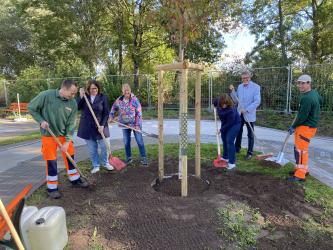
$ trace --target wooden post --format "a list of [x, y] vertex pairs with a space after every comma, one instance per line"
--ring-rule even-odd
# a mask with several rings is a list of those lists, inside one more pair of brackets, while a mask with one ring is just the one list
[[201, 72], [197, 71], [196, 75], [195, 90], [195, 173], [196, 177], [200, 178], [201, 176], [201, 158], [200, 153], [201, 155], [200, 148], [200, 131], [201, 111]]
[[163, 79], [164, 71], [160, 70], [158, 76], [158, 116], [159, 136], [159, 162], [159, 180], [162, 181], [164, 177], [164, 147], [163, 142], [164, 144], [163, 131], [163, 104], [164, 100], [163, 91]]
[[188, 91], [187, 87], [188, 83], [188, 70], [183, 68], [182, 73], [181, 79], [180, 94], [180, 111], [181, 109], [180, 118], [180, 142], [181, 148], [180, 146], [181, 151], [180, 153], [182, 169], [181, 190], [181, 196], [186, 197], [188, 192], [188, 186], [187, 163], [187, 155], [188, 141], [187, 126], [188, 112], [187, 114], [188, 106]]

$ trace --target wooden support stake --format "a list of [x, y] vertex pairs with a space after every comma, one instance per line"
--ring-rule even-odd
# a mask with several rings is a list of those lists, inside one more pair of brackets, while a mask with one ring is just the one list
[[164, 100], [163, 91], [163, 81], [164, 71], [159, 71], [158, 78], [158, 116], [159, 136], [159, 141], [158, 139], [159, 145], [159, 164], [158, 162], [159, 170], [159, 180], [162, 181], [164, 177], [164, 144], [163, 131], [163, 104]]
[[200, 148], [200, 130], [201, 110], [201, 72], [197, 71], [196, 75], [195, 92], [195, 173], [196, 177], [200, 178], [201, 176], [201, 155]]
[[204, 66], [199, 64], [190, 63], [188, 60], [183, 60], [185, 61], [181, 62], [170, 64], [159, 65], [154, 68], [159, 71], [176, 70], [181, 70], [185, 69], [194, 70], [198, 70], [202, 71], [204, 70]]
[[181, 153], [182, 177], [181, 182], [181, 196], [186, 197], [188, 193], [188, 187], [187, 154], [188, 143], [187, 140], [188, 135], [187, 132], [187, 122], [188, 116], [187, 118], [188, 102], [188, 70], [183, 68], [182, 73], [181, 79], [180, 98], [180, 106], [181, 114], [180, 119], [181, 129], [180, 133]]

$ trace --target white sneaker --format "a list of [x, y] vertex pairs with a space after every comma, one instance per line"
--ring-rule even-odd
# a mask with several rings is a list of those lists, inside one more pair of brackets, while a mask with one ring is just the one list
[[91, 171], [92, 174], [94, 174], [98, 172], [99, 170], [100, 172], [100, 168], [98, 167], [94, 167]]
[[234, 169], [236, 166], [237, 165], [228, 163], [228, 165], [227, 169], [230, 170]]
[[107, 170], [111, 171], [114, 170], [114, 167], [108, 163], [107, 162], [105, 166], [104, 166]]

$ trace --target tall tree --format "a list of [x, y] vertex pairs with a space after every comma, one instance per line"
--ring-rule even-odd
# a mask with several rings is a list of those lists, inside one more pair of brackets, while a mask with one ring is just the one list
[[293, 33], [293, 38], [295, 42], [294, 51], [295, 54], [299, 54], [312, 64], [321, 63], [332, 59], [333, 49], [332, 41], [333, 37], [332, 26], [333, 28], [333, 2], [329, 0], [304, 0], [299, 2], [298, 9], [299, 7], [297, 28]]
[[[256, 0], [244, 5], [244, 23], [247, 24], [252, 34], [256, 36], [257, 45], [247, 56], [248, 61], [253, 61], [259, 64], [269, 64], [273, 66], [284, 66], [290, 64], [292, 58], [290, 58], [289, 53], [291, 44], [290, 43], [290, 36], [294, 19], [296, 12], [295, 8], [293, 6], [295, 1], [287, 0]], [[270, 59], [266, 55], [271, 55], [274, 56]], [[275, 53], [277, 49], [278, 53]]]
[[210, 1], [206, 0], [161, 0], [161, 22], [166, 28], [169, 33], [170, 41], [178, 45], [178, 58], [180, 62], [184, 59], [184, 52], [190, 41], [193, 43], [198, 39], [207, 34], [207, 30], [210, 30], [216, 28], [226, 31], [237, 23], [239, 16], [241, 1], [217, 0]]
[[33, 52], [30, 47], [31, 34], [24, 28], [24, 24], [22, 18], [21, 18], [14, 2], [10, 0], [2, 0], [0, 7], [0, 74], [3, 74], [10, 78], [14, 77], [19, 74], [22, 70], [34, 61]]

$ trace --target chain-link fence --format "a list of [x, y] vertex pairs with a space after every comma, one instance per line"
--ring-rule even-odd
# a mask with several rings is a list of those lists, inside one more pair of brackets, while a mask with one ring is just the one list
[[[325, 65], [308, 65], [304, 67], [280, 67], [258, 68], [252, 69], [252, 80], [261, 86], [261, 94], [262, 100], [259, 109], [283, 112], [291, 112], [297, 110], [299, 101], [300, 94], [295, 83], [298, 77], [304, 73], [309, 74], [313, 80], [313, 88], [317, 89], [323, 100], [322, 107], [322, 111], [332, 111], [333, 103], [333, 64]], [[98, 78], [102, 86], [102, 91], [108, 95], [111, 104], [121, 93], [121, 84], [128, 83], [131, 85], [133, 93], [137, 95], [141, 102], [143, 107], [153, 109], [157, 107], [158, 98], [157, 89], [157, 74], [151, 75], [138, 75], [138, 85], [134, 87], [134, 75], [112, 75], [102, 76]], [[0, 106], [8, 106], [11, 102], [15, 102], [17, 93], [19, 93], [21, 102], [28, 102], [41, 91], [51, 88], [58, 88], [63, 79], [57, 78], [50, 78], [46, 79], [35, 79], [31, 80], [21, 79], [10, 81], [3, 81], [0, 85]], [[217, 97], [224, 92], [229, 92], [228, 87], [232, 83], [236, 88], [240, 83], [240, 72], [233, 70], [224, 70], [220, 71], [210, 71], [202, 74], [201, 104], [202, 108], [210, 110], [213, 99]], [[179, 86], [180, 74], [177, 72], [166, 72], [164, 76], [164, 109], [179, 109]], [[193, 72], [189, 72], [188, 79], [188, 105], [190, 109], [194, 109], [195, 105], [195, 81], [196, 74]], [[73, 77], [83, 88], [87, 79]]]

